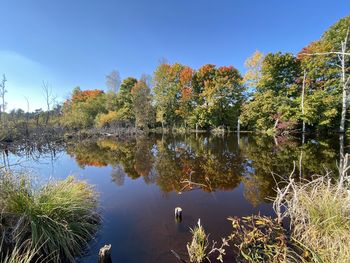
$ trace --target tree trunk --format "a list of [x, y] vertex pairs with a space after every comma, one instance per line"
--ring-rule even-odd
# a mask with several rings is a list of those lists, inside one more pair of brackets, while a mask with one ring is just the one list
[[347, 109], [347, 85], [349, 81], [350, 80], [346, 78], [346, 64], [345, 66], [346, 61], [347, 41], [348, 40], [349, 28], [348, 28], [345, 39], [342, 43], [342, 49], [341, 56], [339, 56], [341, 63], [342, 75], [341, 79], [342, 87], [342, 104], [341, 119], [339, 132], [344, 134], [345, 130], [346, 115]]
[[302, 88], [302, 94], [301, 107], [303, 119], [302, 126], [302, 133], [304, 137], [305, 130], [305, 126], [304, 111], [304, 103], [305, 89], [306, 73], [306, 71], [304, 71], [303, 81]]

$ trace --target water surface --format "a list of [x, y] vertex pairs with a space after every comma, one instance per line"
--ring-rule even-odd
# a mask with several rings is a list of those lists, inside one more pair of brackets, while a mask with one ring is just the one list
[[[2, 153], [4, 162], [12, 164], [20, 163], [10, 168], [21, 170], [30, 170], [42, 182], [52, 178], [62, 179], [72, 174], [79, 178], [87, 181], [95, 186], [100, 195], [100, 204], [103, 221], [100, 230], [87, 255], [78, 261], [85, 263], [96, 262], [99, 248], [105, 244], [112, 244], [114, 262], [178, 262], [169, 250], [174, 250], [181, 255], [186, 255], [186, 244], [190, 239], [189, 227], [193, 227], [199, 218], [212, 239], [217, 240], [228, 234], [231, 228], [227, 217], [260, 214], [274, 216], [271, 203], [267, 198], [274, 196], [274, 188], [276, 181], [280, 181], [279, 176], [288, 176], [294, 168], [296, 176], [308, 177], [314, 174], [323, 174], [327, 169], [336, 173], [336, 161], [339, 157], [339, 144], [337, 139], [308, 139], [303, 145], [299, 139], [278, 138], [240, 134], [220, 135], [195, 134], [179, 136], [166, 136], [158, 135], [128, 139], [103, 139], [58, 145], [49, 144], [33, 148], [23, 147], [10, 148]], [[182, 222], [175, 222], [173, 209], [178, 206], [182, 207], [184, 213]]]

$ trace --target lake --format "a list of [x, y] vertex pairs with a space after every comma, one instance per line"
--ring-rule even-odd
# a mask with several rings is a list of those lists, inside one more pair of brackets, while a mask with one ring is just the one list
[[[128, 139], [108, 139], [88, 140], [75, 143], [41, 145], [36, 147], [17, 146], [2, 152], [4, 164], [15, 164], [10, 169], [19, 170], [29, 170], [37, 179], [39, 183], [55, 178], [60, 179], [73, 175], [94, 185], [100, 196], [100, 208], [103, 219], [100, 230], [86, 255], [78, 261], [88, 263], [97, 262], [98, 249], [105, 244], [112, 244], [112, 253], [114, 262], [178, 262], [170, 250], [175, 250], [179, 255], [186, 256], [186, 244], [191, 238], [189, 228], [194, 226], [200, 217], [203, 226], [210, 235], [209, 240], [219, 240], [230, 233], [231, 227], [227, 217], [259, 214], [275, 216], [268, 197], [273, 197], [275, 184], [295, 170], [295, 177], [309, 177], [315, 174], [323, 174], [328, 170], [336, 174], [336, 163], [339, 158], [339, 139], [307, 138], [303, 144], [299, 138], [274, 138], [261, 135], [239, 134], [226, 135], [193, 134], [189, 135], [157, 135]], [[174, 208], [180, 206], [183, 210], [183, 218], [181, 222], [177, 222], [174, 217]]]

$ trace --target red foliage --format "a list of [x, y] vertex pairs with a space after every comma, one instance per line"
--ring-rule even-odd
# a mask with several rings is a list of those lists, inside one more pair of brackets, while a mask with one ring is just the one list
[[278, 122], [276, 128], [279, 132], [277, 133], [282, 133], [282, 132], [287, 130], [291, 130], [296, 126], [296, 122], [295, 121], [287, 120], [283, 120], [283, 116], [279, 113], [275, 114], [274, 113], [273, 118], [274, 120], [278, 120]]

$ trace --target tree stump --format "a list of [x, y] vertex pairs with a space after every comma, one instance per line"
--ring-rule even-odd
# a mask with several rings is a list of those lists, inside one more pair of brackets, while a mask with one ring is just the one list
[[181, 222], [182, 220], [182, 208], [180, 207], [176, 207], [175, 210], [175, 217], [176, 221]]
[[111, 254], [112, 251], [111, 250], [112, 246], [109, 244], [110, 245], [105, 245], [100, 249], [98, 257], [98, 263], [112, 263]]

